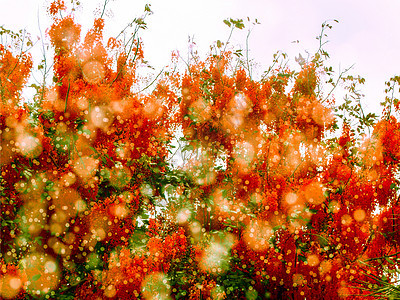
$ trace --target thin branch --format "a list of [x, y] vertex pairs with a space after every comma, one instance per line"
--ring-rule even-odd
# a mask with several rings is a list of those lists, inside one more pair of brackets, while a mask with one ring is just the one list
[[103, 16], [105, 12], [106, 7], [109, 1], [110, 0], [105, 0], [104, 3], [102, 12], [100, 16], [100, 18], [103, 18]]
[[164, 70], [164, 68], [163, 68], [154, 79], [153, 81], [144, 88], [141, 90], [135, 93], [136, 94], [138, 94], [144, 91], [152, 85], [154, 84], [154, 83], [162, 73]]

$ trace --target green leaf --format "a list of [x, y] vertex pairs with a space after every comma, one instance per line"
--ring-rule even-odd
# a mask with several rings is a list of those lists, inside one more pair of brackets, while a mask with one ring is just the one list
[[182, 150], [182, 152], [185, 151], [193, 151], [194, 149], [193, 145], [188, 144], [190, 145], [185, 145]]
[[385, 260], [389, 263], [393, 265], [395, 264], [395, 262], [387, 257], [385, 257]]
[[303, 262], [307, 261], [307, 257], [303, 256], [304, 255], [300, 255], [299, 254], [298, 259]]
[[235, 25], [235, 27], [239, 29], [243, 29], [245, 27], [242, 19], [232, 20], [231, 18], [231, 22]]
[[227, 20], [222, 21], [228, 26], [231, 27], [231, 25], [230, 21], [226, 19]]
[[152, 13], [151, 9], [150, 8], [150, 4], [146, 4], [145, 7], [145, 11], [148, 12]]
[[41, 276], [41, 274], [37, 274], [33, 276], [30, 281], [35, 282], [33, 281], [37, 281]]

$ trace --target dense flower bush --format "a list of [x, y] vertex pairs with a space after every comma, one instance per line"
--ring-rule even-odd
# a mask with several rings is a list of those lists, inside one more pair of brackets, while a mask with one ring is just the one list
[[[400, 125], [395, 115], [399, 110], [397, 98], [385, 99], [383, 117], [374, 125], [370, 116], [361, 115], [350, 105], [340, 107], [362, 125], [372, 129], [371, 135], [361, 136], [347, 121], [341, 122], [333, 99], [324, 97], [321, 91], [327, 75], [322, 48], [296, 72], [278, 65], [258, 81], [251, 78], [245, 65], [235, 63], [239, 52], [224, 49], [219, 41], [210, 55], [204, 60], [194, 55], [184, 72], [175, 71], [177, 56], [149, 90], [133, 92], [143, 79], [140, 72], [144, 59], [143, 47], [137, 33], [146, 26], [143, 17], [132, 22], [134, 30], [128, 42], [115, 38], [103, 41], [104, 20], [99, 17], [81, 42], [81, 29], [72, 14], [62, 15], [68, 8], [62, 0], [52, 2], [48, 11], [54, 22], [47, 33], [54, 51], [53, 83], [37, 87], [36, 105], [21, 104], [21, 92], [32, 69], [30, 53], [14, 51], [12, 46], [0, 45], [1, 219], [0, 296], [5, 299], [318, 299], [322, 296], [327, 299], [384, 296], [396, 279], [395, 271], [400, 267], [400, 204], [398, 199], [400, 146]], [[396, 92], [400, 79], [396, 76], [388, 82], [388, 90]], [[243, 28], [243, 22], [231, 19], [224, 22], [232, 28]], [[181, 163], [171, 162], [175, 151]], [[152, 13], [147, 5], [145, 14]]]

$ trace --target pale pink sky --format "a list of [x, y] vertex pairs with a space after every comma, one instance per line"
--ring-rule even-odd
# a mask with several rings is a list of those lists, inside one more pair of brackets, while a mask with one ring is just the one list
[[[267, 69], [272, 60], [272, 55], [279, 49], [289, 54], [295, 67], [294, 57], [300, 53], [306, 57], [306, 51], [313, 53], [318, 47], [317, 36], [324, 21], [334, 19], [340, 20], [328, 34], [329, 43], [327, 49], [331, 55], [333, 67], [344, 69], [355, 64], [352, 74], [359, 74], [367, 79], [362, 91], [366, 95], [364, 102], [368, 110], [380, 112], [378, 104], [384, 97], [384, 82], [394, 75], [400, 73], [400, 0], [300, 0], [203, 0], [199, 1], [183, 0], [113, 0], [108, 7], [114, 15], [106, 18], [106, 25], [109, 29], [109, 33], [114, 35], [122, 29], [126, 23], [142, 14], [145, 4], [150, 3], [154, 14], [148, 18], [148, 29], [141, 33], [145, 44], [145, 54], [152, 65], [159, 69], [169, 62], [171, 51], [178, 50], [182, 53], [186, 53], [188, 36], [193, 36], [201, 53], [205, 53], [213, 42], [219, 39], [223, 42], [228, 37], [229, 29], [222, 21], [227, 18], [257, 18], [261, 24], [254, 28], [250, 37], [250, 55], [260, 64], [260, 71]], [[0, 24], [13, 29], [26, 28], [34, 37], [38, 35], [38, 12], [43, 31], [50, 24], [44, 8], [49, 1], [39, 0], [1, 0]], [[82, 8], [78, 15], [77, 20], [89, 27], [91, 23], [94, 9], [102, 5], [103, 1], [97, 0], [82, 0]], [[235, 34], [232, 43], [244, 45], [247, 31]], [[291, 42], [299, 39], [299, 43]]]

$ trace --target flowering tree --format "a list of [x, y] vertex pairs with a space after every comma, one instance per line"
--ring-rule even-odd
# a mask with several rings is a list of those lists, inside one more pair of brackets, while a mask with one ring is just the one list
[[[99, 17], [81, 42], [81, 31], [72, 14], [63, 17], [61, 12], [68, 10], [63, 1], [54, 1], [48, 11], [54, 22], [47, 34], [54, 49], [53, 84], [37, 86], [36, 106], [20, 105], [21, 92], [31, 71], [32, 61], [29, 53], [2, 44], [0, 49], [1, 135], [1, 247], [0, 295], [5, 299], [266, 299], [319, 299], [320, 295], [330, 299], [384, 296], [398, 290], [393, 284], [400, 260], [400, 204], [398, 200], [398, 172], [400, 156], [400, 124], [397, 119], [399, 103], [395, 96], [400, 82], [399, 76], [390, 79], [382, 117], [374, 126], [372, 114], [365, 116], [360, 107], [347, 100], [337, 109], [329, 93], [325, 97], [322, 91], [324, 79], [332, 70], [324, 66], [325, 51], [321, 47], [310, 61], [301, 63], [301, 72], [294, 72], [282, 66], [273, 67], [258, 81], [251, 79], [248, 60], [241, 64], [240, 51], [228, 51], [226, 45], [218, 41], [213, 52], [203, 61], [193, 53], [184, 73], [175, 72], [174, 66], [178, 58], [174, 56], [171, 68], [164, 72], [151, 92], [133, 91], [141, 82], [140, 66], [145, 62], [138, 31], [146, 27], [144, 18], [152, 12], [146, 5], [144, 17], [136, 19], [128, 27], [134, 30], [128, 39], [111, 38], [105, 43], [103, 39], [104, 20]], [[353, 128], [345, 117], [340, 129], [338, 118], [344, 112], [359, 124]], [[224, 21], [230, 28], [243, 28], [243, 21], [230, 19]], [[356, 92], [354, 82], [363, 79], [347, 76], [349, 91]], [[356, 133], [367, 127], [373, 131], [364, 137]], [[173, 153], [179, 153], [180, 164], [172, 163]], [[46, 69], [45, 62], [38, 69]]]

